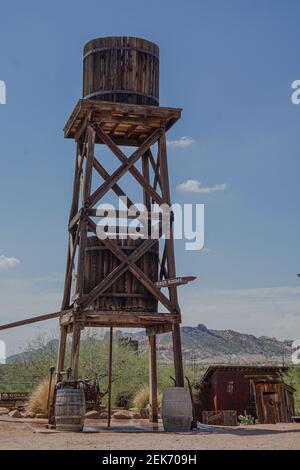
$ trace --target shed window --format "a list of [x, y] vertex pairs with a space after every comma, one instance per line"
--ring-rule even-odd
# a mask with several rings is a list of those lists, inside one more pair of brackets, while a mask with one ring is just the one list
[[234, 383], [233, 381], [229, 381], [228, 383], [227, 381], [226, 388], [226, 392], [230, 394], [233, 394], [234, 388]]

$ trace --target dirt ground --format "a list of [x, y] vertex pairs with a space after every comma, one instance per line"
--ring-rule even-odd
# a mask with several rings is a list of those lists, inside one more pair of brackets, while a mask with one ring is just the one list
[[161, 424], [155, 428], [148, 424], [145, 420], [120, 422], [113, 421], [110, 432], [105, 427], [105, 421], [99, 420], [86, 420], [86, 425], [83, 433], [64, 433], [46, 429], [44, 420], [19, 420], [6, 417], [0, 417], [0, 449], [18, 449], [29, 450], [63, 449], [70, 450], [74, 449], [97, 450], [128, 450], [132, 449], [153, 450], [199, 450], [208, 449], [212, 450], [233, 449], [296, 449], [300, 450], [300, 424], [255, 425], [251, 426], [227, 427], [202, 426], [196, 431], [185, 433], [167, 433], [162, 430]]

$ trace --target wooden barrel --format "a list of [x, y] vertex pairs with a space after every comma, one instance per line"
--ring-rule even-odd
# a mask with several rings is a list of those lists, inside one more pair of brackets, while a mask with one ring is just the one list
[[[135, 277], [130, 271], [126, 271], [102, 294], [94, 301], [94, 310], [118, 310], [148, 312], [157, 312], [158, 302], [154, 297]], [[87, 294], [106, 277], [112, 271], [121, 263], [118, 259], [96, 236], [90, 236], [87, 240], [87, 247], [84, 280], [84, 293]], [[146, 274], [148, 278], [154, 282], [158, 280], [158, 241], [152, 247], [152, 249], [146, 252], [136, 263], [142, 271]], [[121, 238], [115, 240], [126, 255], [128, 255], [145, 240], [140, 239]]]
[[81, 432], [83, 429], [86, 411], [85, 400], [84, 392], [82, 388], [76, 389], [67, 387], [58, 389], [56, 393], [55, 410], [55, 416], [56, 428], [60, 431], [64, 431]]
[[192, 403], [190, 393], [188, 389], [181, 387], [168, 387], [163, 390], [162, 407], [162, 417], [164, 429], [166, 431], [172, 432], [181, 431], [191, 431], [191, 424], [193, 416], [192, 409]]
[[88, 42], [84, 47], [83, 66], [83, 98], [117, 102], [121, 102], [144, 105], [159, 105], [159, 47], [155, 44], [149, 41], [143, 39], [132, 37], [106, 37], [94, 39]]

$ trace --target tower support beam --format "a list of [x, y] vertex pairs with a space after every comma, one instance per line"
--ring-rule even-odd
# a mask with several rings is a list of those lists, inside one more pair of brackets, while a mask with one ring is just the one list
[[149, 337], [149, 395], [150, 403], [149, 418], [150, 422], [154, 422], [154, 423], [158, 422], [158, 408], [157, 385], [157, 368], [156, 345], [156, 335], [152, 334]]
[[[78, 380], [81, 330], [85, 327], [109, 327], [112, 333], [112, 327], [144, 327], [149, 335], [149, 365], [150, 421], [158, 422], [156, 335], [163, 331], [172, 331], [176, 385], [183, 386], [183, 371], [179, 322], [181, 317], [175, 284], [165, 290], [155, 283], [160, 279], [176, 277], [171, 204], [167, 158], [166, 131], [180, 118], [180, 110], [176, 109], [87, 100], [80, 100], [65, 127], [65, 137], [77, 139], [77, 151], [71, 208], [69, 222], [69, 246], [63, 306], [71, 308], [71, 312], [61, 317], [61, 330], [57, 372], [64, 370], [64, 362], [67, 331], [72, 331], [71, 364], [71, 380]], [[151, 216], [152, 203], [161, 204], [162, 220], [152, 227], [151, 219], [146, 221], [148, 234], [138, 244], [130, 243], [124, 244], [108, 237], [98, 242], [97, 218], [102, 217], [96, 209], [110, 190], [126, 199], [127, 207], [136, 210], [136, 206], [120, 186], [119, 181], [126, 173], [132, 175], [142, 191], [142, 201]], [[136, 286], [144, 292], [140, 298], [151, 299], [153, 307], [147, 311], [147, 301], [138, 300], [132, 303], [132, 308], [127, 310], [110, 308], [101, 310], [104, 296], [133, 299], [138, 291]], [[105, 145], [122, 164], [110, 174], [105, 168], [99, 156], [95, 156], [96, 144]], [[99, 259], [105, 263], [105, 257], [90, 256], [89, 250], [103, 250], [114, 262], [110, 271], [106, 268], [106, 275], [98, 276], [98, 271], [104, 269]], [[160, 271], [158, 263], [150, 271], [145, 265], [158, 248], [163, 248]], [[134, 287], [132, 291], [119, 292], [122, 279], [130, 279]], [[118, 145], [133, 145], [137, 148], [128, 158]], [[171, 226], [161, 244], [159, 240], [165, 233], [165, 222], [168, 218]], [[165, 307], [166, 312], [160, 313], [159, 304]], [[154, 144], [157, 144], [157, 158], [154, 157]], [[117, 211], [116, 219], [122, 219], [121, 211]], [[141, 160], [140, 170], [135, 166]], [[143, 230], [146, 225], [141, 221]]]

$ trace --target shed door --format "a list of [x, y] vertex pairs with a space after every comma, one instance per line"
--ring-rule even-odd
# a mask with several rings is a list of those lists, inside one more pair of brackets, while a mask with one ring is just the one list
[[264, 423], [269, 423], [274, 424], [280, 422], [279, 403], [278, 398], [278, 394], [272, 391], [270, 392], [266, 392], [264, 391], [262, 396], [263, 400], [263, 413]]

